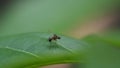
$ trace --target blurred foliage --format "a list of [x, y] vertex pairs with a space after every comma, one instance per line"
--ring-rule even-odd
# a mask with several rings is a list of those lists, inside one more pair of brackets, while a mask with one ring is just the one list
[[18, 1], [18, 3], [14, 3], [14, 5], [13, 6], [8, 8], [9, 9], [7, 14], [6, 15], [3, 24], [4, 22], [4, 27], [3, 25], [1, 31], [0, 35], [7, 35], [19, 33], [34, 32], [55, 32], [62, 33], [67, 30], [71, 27], [72, 27], [77, 24], [79, 24], [78, 20], [79, 21], [81, 22], [87, 20], [90, 18], [95, 18], [96, 16], [99, 17], [100, 15], [104, 15], [104, 13], [109, 12], [107, 11], [112, 10], [115, 5], [117, 1], [118, 0], [96, 0], [98, 1], [94, 0], [36, 0], [32, 1], [30, 0], [26, 0], [24, 1]]
[[112, 32], [107, 32], [107, 34], [103, 36], [99, 36], [93, 35], [86, 37], [84, 40], [91, 46], [89, 50], [87, 51], [89, 51], [87, 55], [88, 59], [87, 57], [87, 60], [85, 67], [86, 66], [85, 68], [120, 68], [120, 48], [117, 46], [120, 46], [120, 41], [119, 43], [120, 35], [119, 37], [120, 33], [120, 32], [110, 31]]
[[104, 35], [103, 40], [104, 40], [109, 43], [115, 46], [120, 47], [120, 30], [118, 29], [112, 29], [106, 32], [104, 32], [103, 37]]
[[[115, 7], [119, 5], [119, 0], [31, 0], [27, 0], [23, 1], [20, 1], [17, 3], [8, 8], [8, 11], [5, 16], [2, 22], [1, 20], [0, 22], [5, 24], [1, 26], [0, 35], [1, 36], [30, 32], [51, 32], [62, 33], [72, 27], [79, 24], [79, 25], [84, 23], [81, 22], [89, 19], [93, 19], [97, 17], [101, 16], [112, 11]], [[1, 59], [0, 63], [0, 67], [3, 68], [13, 68], [17, 67], [17, 68], [22, 65], [23, 67], [20, 68], [22, 68], [25, 66], [28, 66], [28, 68], [32, 68], [36, 67], [40, 65], [45, 65], [59, 63], [72, 62], [76, 62], [79, 60], [75, 58], [77, 57], [84, 56], [80, 54], [84, 54], [85, 54], [84, 47], [82, 43], [77, 40], [72, 39], [64, 36], [61, 37], [63, 38], [55, 43], [56, 42], [54, 42], [50, 44], [47, 39], [51, 36], [51, 34], [47, 34], [33, 33], [34, 34], [29, 33], [25, 34], [8, 37], [1, 37], [0, 40], [0, 59]], [[85, 60], [86, 64], [86, 68], [120, 68], [120, 47], [119, 49], [120, 44], [120, 40], [119, 35], [120, 35], [119, 31], [116, 32], [112, 32], [100, 37], [94, 35], [86, 38], [83, 40], [85, 41], [90, 45], [90, 49], [86, 51], [88, 51], [87, 55], [87, 59]], [[56, 47], [51, 47], [54, 49], [50, 49], [48, 46], [52, 44], [56, 45], [54, 46]], [[32, 66], [29, 65], [34, 65]]]

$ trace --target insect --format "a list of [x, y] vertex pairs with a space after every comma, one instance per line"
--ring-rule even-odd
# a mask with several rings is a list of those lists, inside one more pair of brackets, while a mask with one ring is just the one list
[[55, 34], [53, 36], [48, 39], [50, 43], [53, 39], [54, 40], [56, 41], [58, 39], [62, 39], [60, 37]]

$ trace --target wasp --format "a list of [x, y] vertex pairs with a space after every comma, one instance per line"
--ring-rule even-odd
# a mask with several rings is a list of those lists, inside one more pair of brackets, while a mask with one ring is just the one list
[[62, 39], [60, 37], [55, 34], [47, 40], [50, 42], [53, 40], [57, 41], [55, 40], [60, 39]]

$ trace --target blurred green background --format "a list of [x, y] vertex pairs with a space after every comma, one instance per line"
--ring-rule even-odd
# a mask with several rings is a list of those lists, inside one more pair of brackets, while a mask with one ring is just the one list
[[[119, 13], [120, 7], [120, 1], [118, 0], [31, 0], [26, 0], [22, 1], [16, 0], [1, 0], [0, 5], [1, 5], [0, 10], [0, 36], [4, 36], [9, 35], [22, 33], [33, 32], [44, 32], [59, 33], [69, 35], [81, 39], [79, 38], [83, 37], [82, 39], [88, 43], [91, 47], [89, 52], [88, 57], [85, 64], [85, 67], [90, 68], [120, 68], [120, 58], [119, 60], [120, 54], [120, 42], [119, 29], [120, 25], [119, 22], [120, 11]], [[88, 37], [87, 36], [92, 34], [96, 34], [95, 35]], [[99, 30], [94, 30], [94, 29], [98, 29]]]
[[2, 21], [3, 24], [1, 28], [1, 32], [0, 35], [6, 35], [19, 33], [28, 32], [54, 32], [63, 33], [71, 28], [73, 28], [77, 25], [79, 25], [84, 24], [84, 20], [85, 21], [97, 18], [97, 17], [104, 16], [106, 14], [108, 14], [116, 9], [115, 7], [117, 6], [116, 4], [118, 3], [117, 0], [39, 0], [31, 1], [27, 0], [23, 1], [18, 1], [11, 0], [5, 2], [8, 2], [8, 6], [4, 6], [6, 7], [4, 14]]

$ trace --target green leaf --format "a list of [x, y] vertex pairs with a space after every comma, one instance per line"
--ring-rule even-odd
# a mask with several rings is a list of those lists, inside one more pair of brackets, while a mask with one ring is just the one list
[[[117, 45], [110, 42], [108, 42], [109, 40], [107, 42], [107, 38], [105, 41], [105, 37], [101, 37], [93, 35], [94, 36], [90, 36], [84, 39], [87, 43], [88, 41], [88, 43], [91, 47], [89, 50], [88, 54], [87, 55], [87, 59], [86, 68], [120, 68], [120, 48], [116, 46]], [[117, 38], [116, 40], [118, 41]]]
[[27, 34], [22, 34], [11, 36], [5, 37], [1, 37], [0, 40], [0, 68], [34, 68], [45, 65], [61, 63], [65, 63], [78, 62], [78, 57], [81, 57], [81, 60], [84, 54], [85, 47], [83, 43], [71, 38], [60, 35], [57, 35], [62, 38], [57, 40], [58, 41], [53, 40], [50, 42], [47, 40], [54, 35], [51, 33], [25, 33]]
[[117, 30], [113, 29], [112, 31], [109, 31], [103, 34], [104, 36], [103, 35], [103, 40], [104, 40], [109, 43], [113, 44], [115, 46], [120, 47], [120, 32], [117, 28]]

